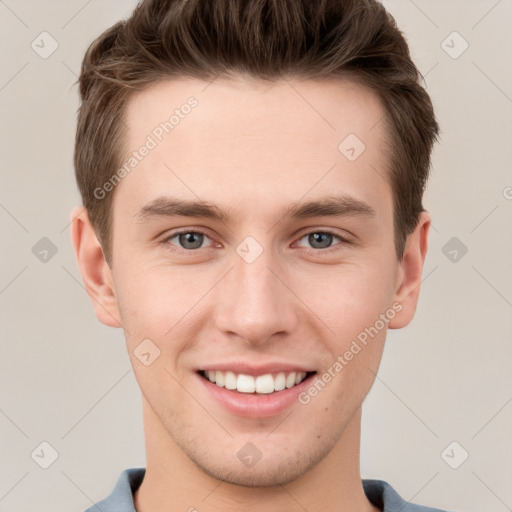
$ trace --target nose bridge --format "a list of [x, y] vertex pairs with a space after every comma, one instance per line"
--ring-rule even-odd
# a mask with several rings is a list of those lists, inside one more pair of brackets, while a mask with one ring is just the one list
[[274, 334], [288, 332], [292, 330], [296, 320], [291, 294], [275, 275], [278, 265], [270, 249], [266, 250], [258, 250], [259, 254], [255, 253], [256, 247], [249, 241], [248, 246], [242, 243], [233, 254], [232, 263], [232, 270], [226, 277], [228, 281], [220, 287], [219, 305], [217, 309], [217, 328], [223, 331], [236, 334], [253, 344], [262, 343]]

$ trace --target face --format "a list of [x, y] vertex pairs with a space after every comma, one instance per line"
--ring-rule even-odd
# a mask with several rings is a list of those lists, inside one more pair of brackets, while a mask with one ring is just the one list
[[[372, 384], [379, 364], [387, 331], [404, 312], [398, 291], [404, 274], [394, 252], [392, 191], [385, 177], [388, 157], [382, 107], [374, 94], [360, 86], [341, 81], [256, 83], [182, 79], [159, 83], [131, 98], [126, 114], [128, 159], [138, 150], [137, 163], [116, 186], [113, 201], [113, 264], [109, 270], [116, 301], [109, 308], [124, 326], [129, 353], [147, 411], [145, 430], [165, 437], [204, 472], [218, 479], [242, 485], [276, 485], [290, 481], [317, 465], [339, 443]], [[175, 118], [165, 125], [175, 110]]]

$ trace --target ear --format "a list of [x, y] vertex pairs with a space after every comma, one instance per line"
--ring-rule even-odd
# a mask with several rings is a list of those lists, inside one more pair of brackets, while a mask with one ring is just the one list
[[76, 207], [71, 214], [71, 234], [75, 255], [86, 291], [91, 299], [98, 320], [107, 326], [116, 327], [121, 327], [120, 317], [111, 270], [107, 263], [101, 246], [89, 218], [87, 210], [83, 207]]
[[394, 301], [400, 303], [402, 308], [394, 318], [389, 322], [388, 327], [391, 329], [398, 329], [404, 327], [410, 323], [414, 316], [419, 296], [423, 268], [428, 248], [428, 235], [431, 222], [431, 218], [429, 212], [422, 212], [415, 230], [407, 237], [403, 260], [400, 265], [397, 275], [396, 290]]

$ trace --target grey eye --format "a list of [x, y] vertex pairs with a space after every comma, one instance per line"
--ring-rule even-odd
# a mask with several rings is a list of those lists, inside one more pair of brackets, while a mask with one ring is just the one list
[[180, 247], [184, 249], [191, 250], [201, 248], [205, 239], [205, 235], [201, 233], [192, 231], [188, 232], [179, 233], [169, 238], [169, 242], [177, 238]]
[[325, 249], [331, 246], [335, 237], [331, 234], [327, 232], [315, 232], [306, 235], [301, 238], [302, 240], [307, 238], [307, 242], [309, 243], [312, 248], [319, 249]]

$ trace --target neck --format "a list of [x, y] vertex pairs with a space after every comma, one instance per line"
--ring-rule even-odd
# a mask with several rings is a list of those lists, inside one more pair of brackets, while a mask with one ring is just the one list
[[354, 414], [332, 451], [312, 469], [298, 478], [283, 485], [271, 487], [246, 487], [220, 481], [208, 475], [190, 460], [174, 442], [153, 413], [148, 404], [144, 402], [144, 418], [146, 445], [146, 474], [134, 500], [137, 512], [153, 512], [157, 510], [201, 512], [238, 512], [243, 505], [244, 512], [291, 512], [325, 512], [335, 510], [339, 512], [379, 512], [365, 497], [361, 481], [359, 464], [361, 408]]

